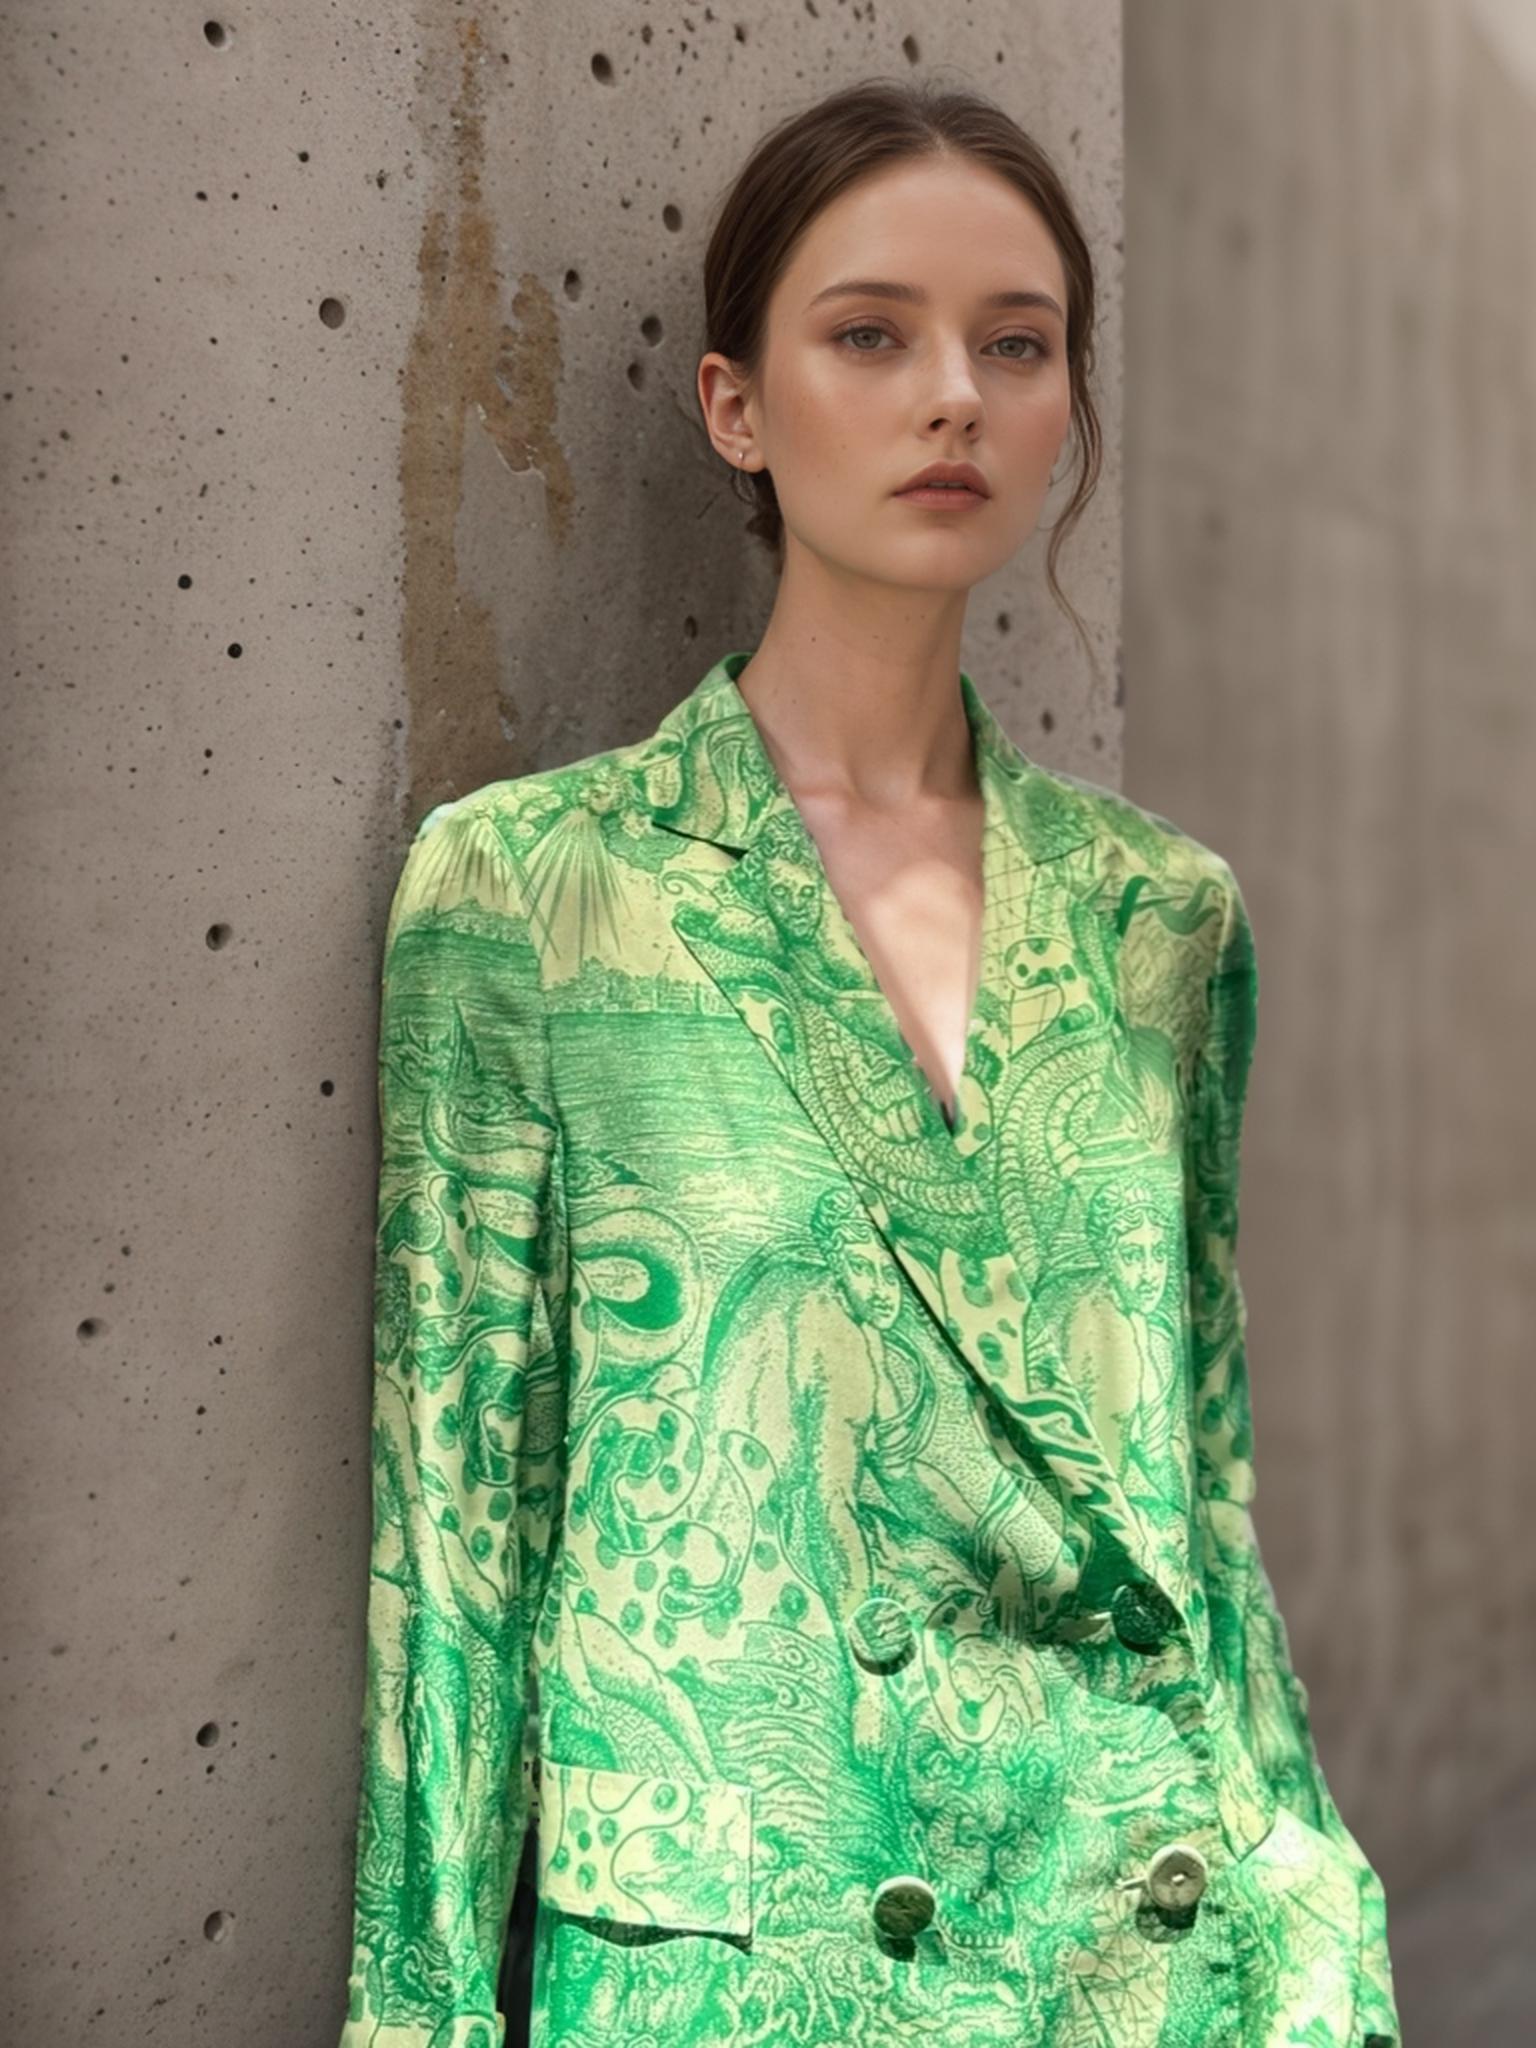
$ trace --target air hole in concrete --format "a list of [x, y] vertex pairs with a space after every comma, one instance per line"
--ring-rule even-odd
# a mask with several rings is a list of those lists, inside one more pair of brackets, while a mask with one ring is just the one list
[[178, 587], [182, 589], [190, 588], [192, 584], [192, 578], [187, 574], [183, 573], [178, 579]]
[[1041, 724], [1044, 731], [1049, 732], [1054, 729], [1055, 719], [1052, 711], [1046, 709], [1041, 712]]
[[231, 643], [226, 651], [230, 658], [237, 659], [241, 657], [243, 653], [243, 646], [239, 643]]
[[335, 1091], [335, 1082], [329, 1079], [321, 1081], [320, 1088], [322, 1095], [329, 1096], [333, 1095]]
[[1005, 611], [999, 613], [996, 618], [996, 630], [1000, 633], [1008, 633], [1011, 629], [1011, 614]]
[[643, 388], [644, 380], [644, 373], [642, 365], [632, 360], [626, 367], [626, 377], [631, 386], [637, 390]]
[[613, 67], [608, 57], [602, 53], [595, 53], [591, 60], [592, 75], [601, 83], [611, 86], [614, 82]]
[[232, 936], [232, 927], [226, 923], [216, 923], [209, 927], [205, 935], [206, 943], [210, 950], [219, 950], [228, 944]]
[[573, 268], [566, 271], [564, 275], [563, 286], [567, 299], [574, 301], [580, 297], [582, 288], [580, 273]]
[[224, 1939], [232, 1926], [232, 1916], [222, 1911], [215, 1911], [207, 1916], [203, 1925], [203, 1931], [206, 1939], [216, 1942]]
[[213, 48], [222, 50], [228, 47], [232, 38], [232, 33], [222, 21], [208, 20], [203, 23], [203, 30], [207, 43]]
[[662, 338], [663, 326], [659, 316], [647, 315], [641, 321], [640, 330], [645, 340], [653, 347], [659, 344]]
[[339, 328], [344, 322], [346, 315], [344, 306], [341, 300], [333, 296], [329, 296], [321, 300], [318, 310], [320, 319], [328, 327], [334, 329]]
[[902, 51], [910, 65], [917, 65], [921, 61], [917, 39], [910, 34], [903, 37], [901, 45]]
[[682, 216], [679, 208], [669, 203], [663, 208], [662, 215], [663, 224], [670, 232], [677, 232], [682, 224]]
[[77, 1337], [82, 1341], [88, 1341], [101, 1333], [103, 1325], [100, 1319], [93, 1317], [88, 1317], [81, 1320], [77, 1327]]
[[217, 1744], [220, 1734], [218, 1725], [212, 1721], [202, 1725], [197, 1731], [195, 1739], [200, 1746], [211, 1747]]

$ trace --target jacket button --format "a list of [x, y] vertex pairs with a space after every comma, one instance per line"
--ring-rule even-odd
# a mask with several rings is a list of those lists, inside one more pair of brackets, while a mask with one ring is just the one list
[[898, 1664], [909, 1656], [914, 1646], [914, 1633], [910, 1620], [899, 1602], [883, 1595], [864, 1600], [850, 1616], [848, 1627], [855, 1653], [863, 1664], [882, 1669]]
[[1066, 1643], [1097, 1642], [1107, 1639], [1111, 1632], [1112, 1615], [1108, 1610], [1085, 1610], [1060, 1620], [1055, 1629], [1056, 1638]]
[[1208, 1872], [1204, 1857], [1192, 1845], [1174, 1842], [1157, 1851], [1148, 1864], [1145, 1881], [1147, 1890], [1155, 1903], [1161, 1907], [1175, 1909], [1189, 1906], [1199, 1899], [1206, 1887]]
[[872, 1907], [873, 1917], [881, 1932], [892, 1937], [911, 1937], [926, 1928], [934, 1916], [936, 1902], [932, 1887], [919, 1876], [901, 1875], [884, 1880], [874, 1892]]
[[1110, 1611], [1116, 1636], [1128, 1647], [1146, 1653], [1154, 1653], [1161, 1650], [1178, 1625], [1178, 1610], [1165, 1593], [1151, 1581], [1126, 1581], [1116, 1588], [1111, 1598]]

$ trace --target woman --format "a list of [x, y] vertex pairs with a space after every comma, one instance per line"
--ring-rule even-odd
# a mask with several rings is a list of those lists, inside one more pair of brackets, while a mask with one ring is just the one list
[[[1239, 1134], [1257, 998], [1250, 928], [1231, 868], [1168, 820], [1021, 754], [957, 663], [968, 594], [1027, 540], [1072, 427], [1080, 475], [1051, 554], [1094, 483], [1093, 268], [1071, 205], [1050, 162], [1005, 114], [974, 96], [868, 84], [828, 99], [769, 135], [729, 193], [709, 246], [699, 398], [713, 448], [751, 481], [782, 576], [759, 646], [725, 654], [646, 739], [443, 804], [420, 825], [391, 908], [383, 983], [373, 1566], [353, 1978], [343, 2048], [488, 2048], [508, 2037], [551, 2048], [747, 2043], [1361, 2048], [1397, 2040], [1382, 1886], [1329, 1797], [1250, 1516], [1254, 1480], [1236, 1237]], [[498, 2010], [509, 1906], [523, 1850], [531, 1876], [526, 2001]], [[909, 487], [935, 464], [972, 486], [951, 496]]]

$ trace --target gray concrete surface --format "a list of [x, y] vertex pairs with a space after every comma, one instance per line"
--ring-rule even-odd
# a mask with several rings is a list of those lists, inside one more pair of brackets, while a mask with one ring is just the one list
[[1536, 2040], [1536, 1972], [1528, 1933], [1536, 1835], [1504, 1802], [1536, 1767], [1536, 1557], [1527, 1456], [1536, 1431], [1530, 1332], [1536, 1317], [1536, 1095], [1530, 1084], [1536, 699], [1536, 11], [1491, 0], [1291, 0], [1285, 7], [1154, 0], [1127, 7], [1126, 788], [1224, 850], [1245, 887], [1260, 956], [1261, 1017], [1244, 1159], [1243, 1245], [1259, 1481], [1256, 1515], [1338, 1801], [1387, 1880], [1408, 2048]]
[[1529, 2048], [1536, 2031], [1536, 1960], [1529, 1931], [1536, 1922], [1536, 1860], [1530, 1848], [1536, 1837], [1536, 1776], [1532, 1777], [1499, 1796], [1491, 1810], [1473, 1826], [1459, 1849], [1445, 1854], [1418, 1885], [1405, 1892], [1395, 1909], [1392, 1941], [1407, 2048]]
[[977, 598], [965, 657], [1019, 737], [1081, 773], [1118, 776], [1120, 24], [1115, 0], [908, 9], [403, 3], [339, 12], [285, 1], [232, 14], [74, 0], [0, 21], [5, 363], [0, 414], [12, 482], [1, 539], [11, 655], [0, 798], [7, 852], [2, 1316], [8, 1360], [2, 1489], [4, 2037], [28, 2043], [323, 2048], [340, 2033], [348, 1955], [366, 1570], [377, 962], [384, 916], [410, 829], [429, 804], [479, 783], [635, 737], [766, 616], [767, 573], [696, 415], [698, 272], [713, 203], [762, 127], [841, 81], [933, 67], [982, 85], [1034, 127], [1072, 180], [1102, 263], [1106, 480], [1076, 547], [1072, 594], [1094, 637], [1092, 666], [1043, 592], [1043, 542]]

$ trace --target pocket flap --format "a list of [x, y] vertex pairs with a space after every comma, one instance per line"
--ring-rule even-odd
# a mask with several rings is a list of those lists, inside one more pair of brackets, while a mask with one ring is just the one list
[[746, 1935], [752, 1927], [753, 1788], [725, 1780], [694, 1782], [561, 1762], [546, 1755], [541, 1759], [538, 1828], [538, 1887], [541, 1897], [574, 1913], [635, 1924]]

